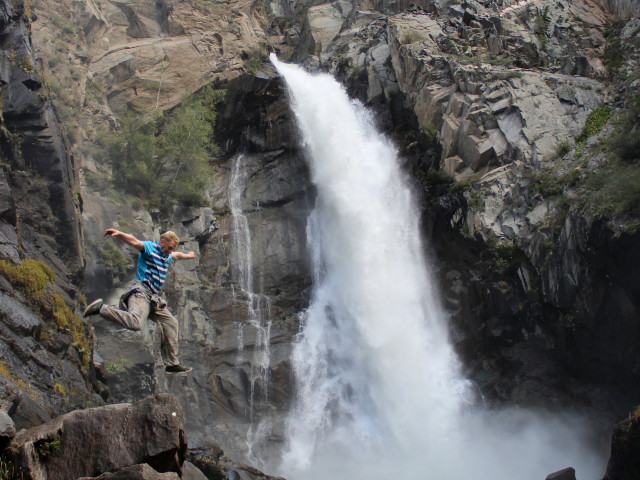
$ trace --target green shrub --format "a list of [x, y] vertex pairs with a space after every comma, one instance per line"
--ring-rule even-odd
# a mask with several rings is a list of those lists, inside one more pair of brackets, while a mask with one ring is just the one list
[[61, 443], [60, 439], [56, 438], [55, 440], [44, 440], [37, 442], [35, 446], [40, 456], [45, 457], [53, 453], [60, 447]]
[[604, 64], [607, 70], [608, 76], [612, 79], [618, 76], [619, 71], [624, 61], [621, 38], [620, 34], [625, 23], [625, 20], [618, 19], [608, 23], [605, 29], [605, 33], [606, 43], [602, 58]]
[[129, 362], [127, 358], [122, 357], [117, 361], [105, 362], [105, 367], [107, 371], [111, 373], [115, 373], [117, 372], [125, 369]]
[[587, 195], [583, 196], [582, 204], [585, 209], [598, 216], [623, 218], [621, 217], [632, 217], [637, 218], [640, 212], [640, 164], [624, 164], [622, 165], [609, 165], [597, 174], [590, 176], [586, 183]]
[[480, 192], [476, 190], [472, 190], [469, 195], [468, 204], [474, 211], [479, 212], [483, 212], [485, 208], [485, 201], [483, 196]]
[[4, 452], [0, 458], [0, 480], [8, 480], [14, 478], [14, 473], [13, 464], [10, 459], [5, 457]]
[[437, 136], [439, 132], [435, 124], [428, 122], [423, 126], [422, 131], [425, 137], [427, 144], [431, 145], [435, 143], [437, 139]]
[[26, 258], [22, 260], [21, 264], [14, 265], [4, 260], [0, 260], [0, 274], [9, 280], [12, 284], [18, 286], [29, 298], [41, 295], [45, 287], [51, 282], [55, 281], [55, 275], [49, 266], [40, 261]]
[[538, 194], [547, 199], [559, 197], [567, 187], [574, 186], [578, 181], [580, 173], [577, 169], [572, 169], [567, 172], [560, 171], [555, 168], [544, 166], [538, 170], [530, 172], [526, 175], [533, 193]]
[[606, 145], [620, 160], [626, 163], [631, 163], [638, 162], [640, 158], [640, 91], [629, 96], [627, 107], [620, 113], [616, 126], [614, 130], [607, 140]]
[[449, 184], [454, 182], [453, 178], [443, 170], [438, 170], [430, 168], [427, 173], [427, 181], [432, 184]]
[[61, 331], [70, 333], [72, 338], [72, 343], [81, 357], [84, 369], [89, 367], [91, 348], [88, 341], [83, 323], [81, 319], [71, 311], [64, 300], [61, 295], [54, 291], [52, 297], [53, 316], [56, 322], [57, 328]]
[[51, 313], [57, 329], [71, 334], [73, 344], [82, 359], [83, 367], [88, 368], [90, 357], [90, 347], [82, 320], [72, 312], [62, 297], [55, 289], [51, 289], [45, 294], [46, 287], [55, 280], [55, 276], [50, 267], [40, 261], [31, 259], [23, 259], [20, 265], [14, 265], [4, 260], [0, 260], [0, 273], [23, 292], [27, 298], [35, 303], [42, 311]]
[[420, 42], [424, 40], [424, 37], [420, 34], [416, 33], [416, 32], [408, 30], [403, 32], [400, 39], [400, 43], [404, 45], [409, 44]]
[[576, 139], [579, 142], [584, 142], [589, 138], [599, 132], [603, 128], [614, 113], [612, 109], [607, 106], [596, 108], [596, 109], [589, 113], [586, 120], [581, 133]]
[[557, 154], [559, 157], [563, 157], [568, 153], [571, 151], [571, 146], [570, 142], [565, 140], [558, 145], [557, 150]]

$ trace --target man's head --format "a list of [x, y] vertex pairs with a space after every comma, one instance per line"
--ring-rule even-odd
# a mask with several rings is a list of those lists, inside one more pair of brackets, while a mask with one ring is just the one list
[[165, 255], [168, 255], [174, 251], [177, 247], [179, 243], [179, 239], [176, 234], [172, 231], [167, 231], [161, 235], [159, 243], [162, 251]]

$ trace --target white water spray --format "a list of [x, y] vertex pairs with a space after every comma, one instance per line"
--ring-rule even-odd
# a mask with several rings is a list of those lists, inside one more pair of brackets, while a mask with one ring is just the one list
[[603, 471], [602, 459], [577, 444], [583, 432], [576, 422], [555, 418], [546, 420], [525, 412], [487, 413], [475, 407], [469, 382], [461, 376], [457, 359], [449, 342], [445, 322], [427, 269], [411, 192], [404, 180], [394, 146], [376, 130], [367, 110], [348, 98], [341, 86], [329, 75], [311, 75], [294, 66], [281, 63], [272, 54], [272, 61], [286, 82], [317, 194], [317, 204], [308, 221], [308, 237], [314, 265], [314, 292], [310, 306], [301, 316], [301, 330], [292, 353], [297, 395], [287, 426], [288, 447], [278, 470], [290, 480], [331, 479], [473, 479], [510, 480], [514, 478], [542, 480], [549, 473], [573, 465], [581, 480], [594, 479]]

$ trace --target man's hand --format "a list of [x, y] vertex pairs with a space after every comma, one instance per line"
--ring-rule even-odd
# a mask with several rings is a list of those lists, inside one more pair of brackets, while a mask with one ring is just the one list
[[104, 236], [109, 236], [117, 238], [127, 244], [133, 247], [139, 251], [141, 251], [144, 249], [144, 245], [142, 241], [138, 240], [137, 238], [132, 235], [125, 233], [115, 229], [110, 228], [105, 230]]

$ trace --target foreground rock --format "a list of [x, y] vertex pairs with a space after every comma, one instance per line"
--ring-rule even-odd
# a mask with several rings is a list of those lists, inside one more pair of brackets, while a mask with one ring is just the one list
[[[133, 404], [119, 404], [71, 412], [37, 427], [19, 432], [14, 439], [14, 478], [63, 479], [95, 476], [144, 463], [159, 473], [172, 472], [181, 473], [186, 450], [186, 441], [181, 407], [173, 395], [161, 394]], [[134, 477], [139, 478], [156, 478], [152, 477]]]
[[630, 417], [617, 425], [612, 434], [611, 454], [603, 480], [631, 480], [640, 478], [640, 407]]

